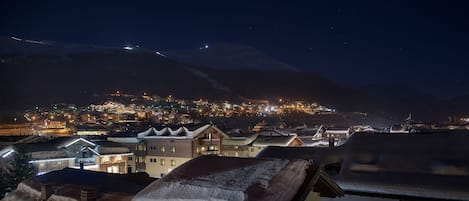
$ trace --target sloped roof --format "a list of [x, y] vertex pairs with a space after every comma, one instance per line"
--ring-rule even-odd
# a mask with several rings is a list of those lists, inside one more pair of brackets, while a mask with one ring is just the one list
[[[41, 185], [47, 184], [51, 186], [53, 194], [51, 200], [54, 196], [60, 196], [64, 198], [80, 200], [80, 193], [81, 189], [95, 189], [97, 192], [97, 200], [128, 200], [139, 191], [155, 180], [149, 177], [147, 173], [119, 174], [115, 174], [66, 168], [65, 169], [51, 172], [38, 176], [32, 178], [22, 182], [19, 186], [17, 190], [8, 195], [5, 200], [40, 200]], [[30, 192], [31, 191], [39, 192], [35, 194], [27, 191], [28, 187]], [[30, 198], [28, 199], [19, 199], [21, 198]], [[27, 185], [27, 189], [23, 187]]]
[[223, 135], [228, 138], [224, 133], [215, 126], [211, 124], [207, 124], [205, 125], [200, 127], [194, 130], [190, 130], [185, 127], [178, 127], [180, 128], [174, 130], [169, 127], [165, 127], [159, 130], [153, 127], [146, 130], [138, 134], [138, 138], [165, 138], [186, 139], [192, 139], [202, 133], [206, 130], [210, 128], [213, 128], [217, 130]]
[[55, 138], [48, 141], [43, 142], [25, 143], [14, 144], [15, 147], [19, 146], [27, 152], [49, 151], [54, 151], [61, 147], [63, 147], [68, 144], [74, 141], [80, 139], [77, 137], [58, 137], [60, 138]]
[[192, 138], [194, 134], [195, 131], [190, 131], [186, 128], [185, 127], [181, 127], [175, 130], [170, 129], [172, 128], [166, 127], [165, 127], [159, 130], [153, 127], [152, 127], [148, 129], [147, 130], [140, 133], [138, 135], [139, 138], [152, 137], [152, 136], [159, 137], [167, 136], [172, 137], [187, 137]]
[[265, 147], [270, 146], [287, 146], [296, 139], [300, 140], [297, 136], [296, 134], [289, 134], [291, 135], [281, 136], [270, 136], [258, 135], [255, 141], [253, 142], [253, 146]]
[[[317, 171], [310, 175], [310, 165], [307, 161], [303, 160], [267, 159], [245, 158], [239, 158], [212, 156], [202, 156], [191, 160], [180, 166], [161, 179], [154, 182], [141, 191], [134, 197], [133, 201], [170, 200], [256, 200], [262, 201], [267, 200], [288, 201], [303, 197], [308, 192], [316, 188], [313, 179]], [[328, 192], [333, 192], [330, 196], [336, 196], [341, 195], [342, 191], [334, 184], [330, 184], [334, 189]], [[327, 190], [322, 190], [325, 194]]]
[[249, 135], [241, 136], [231, 136], [228, 138], [223, 140], [223, 145], [237, 145], [241, 146], [244, 145], [248, 145], [255, 141], [258, 135], [259, 134], [253, 133], [249, 133]]
[[126, 154], [131, 152], [128, 148], [123, 146], [119, 143], [108, 141], [96, 141], [92, 142], [84, 138], [74, 137], [59, 137], [45, 142], [27, 143], [23, 143], [12, 145], [1, 150], [0, 149], [0, 154], [3, 158], [10, 150], [14, 150], [18, 148], [22, 149], [31, 155], [33, 161], [43, 160], [75, 157], [75, 153], [70, 153], [66, 148], [78, 142], [85, 142], [91, 146], [91, 150], [99, 155], [118, 154]]
[[297, 158], [310, 159], [328, 165], [332, 163], [337, 163], [341, 166], [340, 171], [333, 177], [344, 190], [362, 195], [373, 194], [377, 196], [410, 197], [415, 197], [429, 199], [442, 199], [465, 200], [469, 199], [469, 159], [467, 155], [469, 151], [469, 132], [463, 133], [442, 133], [396, 134], [380, 134], [356, 133], [350, 137], [346, 143], [340, 147], [328, 148], [300, 147], [268, 147], [258, 154], [258, 157], [289, 158]]

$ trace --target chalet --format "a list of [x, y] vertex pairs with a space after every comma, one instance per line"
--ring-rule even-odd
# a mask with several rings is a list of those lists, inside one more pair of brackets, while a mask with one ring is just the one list
[[292, 131], [297, 134], [300, 139], [302, 140], [303, 144], [302, 146], [316, 146], [320, 147], [327, 146], [328, 142], [324, 140], [323, 135], [326, 129], [322, 126], [308, 127], [305, 125], [306, 126], [298, 127], [293, 130]]
[[107, 138], [110, 141], [126, 144], [127, 147], [132, 146], [136, 147], [133, 152], [138, 154], [134, 163], [138, 171], [142, 171], [140, 163], [144, 160], [144, 170], [153, 177], [162, 177], [178, 166], [193, 158], [203, 155], [208, 155], [212, 154], [217, 155], [222, 155], [222, 144], [223, 140], [229, 137], [215, 126], [211, 124], [208, 124], [191, 130], [185, 127], [174, 128], [166, 127], [158, 129], [152, 127], [131, 137], [127, 136], [112, 136]]
[[251, 158], [245, 158], [210, 156], [203, 156], [191, 160], [183, 165], [178, 167], [164, 177], [154, 182], [138, 193], [133, 199], [135, 201], [170, 200], [250, 200], [268, 201], [273, 200], [279, 201], [304, 200], [318, 200], [322, 197], [338, 197], [343, 195], [342, 189], [330, 179], [326, 173], [317, 165], [304, 160], [267, 159]]
[[352, 135], [343, 146], [328, 149], [312, 147], [267, 147], [257, 157], [288, 159], [306, 159], [323, 164], [325, 169], [342, 189], [346, 191], [345, 199], [351, 196], [358, 196], [362, 197], [353, 200], [370, 200], [370, 196], [380, 200], [388, 199], [397, 200], [468, 200], [469, 196], [469, 168], [469, 159], [467, 155], [469, 151], [469, 132], [464, 133], [458, 132], [443, 132], [422, 133], [418, 135], [404, 134], [357, 133]]
[[223, 152], [222, 156], [243, 157], [255, 157], [254, 149], [252, 149], [252, 144], [256, 139], [258, 135], [257, 133], [245, 132], [239, 129], [238, 129], [231, 131], [227, 132], [228, 138], [223, 140], [222, 147]]
[[228, 138], [224, 140], [222, 144], [224, 156], [243, 157], [254, 157], [261, 151], [266, 147], [271, 146], [302, 146], [303, 144], [302, 140], [295, 134], [281, 131], [277, 130], [265, 130], [258, 133], [250, 132], [245, 133], [243, 132], [228, 132]]
[[103, 172], [98, 172], [86, 170], [81, 170], [69, 168], [54, 171], [33, 177], [22, 182], [18, 186], [16, 190], [10, 193], [2, 200], [7, 201], [46, 200], [54, 201], [63, 200], [110, 201], [127, 201], [132, 200], [133, 196], [155, 180], [149, 177], [147, 173], [119, 174], [115, 174]]
[[120, 144], [125, 147], [126, 147], [133, 153], [133, 157], [129, 157], [128, 164], [129, 169], [130, 171], [128, 172], [145, 172], [146, 170], [146, 165], [145, 161], [146, 153], [147, 152], [145, 143], [142, 138], [137, 138], [137, 135], [133, 135], [132, 133], [127, 133], [129, 134], [121, 134], [108, 136], [107, 139], [109, 141], [115, 142]]
[[353, 131], [351, 127], [327, 127], [326, 126], [325, 131], [322, 135], [322, 137], [326, 138], [345, 139], [352, 135]]
[[30, 162], [36, 166], [38, 170], [38, 174], [43, 174], [54, 170], [58, 170], [69, 167], [70, 168], [78, 168], [115, 173], [127, 173], [127, 165], [128, 157], [132, 157], [133, 153], [127, 148], [116, 143], [105, 141], [91, 141], [84, 138], [68, 137], [60, 137], [45, 142], [25, 143], [17, 143], [0, 150], [0, 160], [4, 161], [0, 164], [7, 165], [7, 164], [18, 148], [23, 150], [32, 157]]
[[271, 130], [282, 129], [286, 128], [287, 125], [283, 122], [268, 123], [264, 121], [259, 123], [258, 123], [253, 127], [251, 131], [254, 132], [269, 131]]

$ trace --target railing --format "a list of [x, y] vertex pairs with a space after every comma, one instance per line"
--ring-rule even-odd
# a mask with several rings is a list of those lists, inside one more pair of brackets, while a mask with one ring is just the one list
[[96, 159], [94, 158], [78, 158], [76, 159], [75, 160], [75, 166], [80, 166], [80, 163], [83, 163], [84, 166], [92, 165], [96, 165]]
[[207, 145], [218, 144], [220, 141], [220, 139], [199, 139], [199, 144], [202, 145]]

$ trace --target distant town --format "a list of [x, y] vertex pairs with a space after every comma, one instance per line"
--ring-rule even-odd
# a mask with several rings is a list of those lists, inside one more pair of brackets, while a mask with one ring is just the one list
[[279, 98], [278, 102], [272, 103], [261, 100], [250, 100], [240, 103], [235, 103], [227, 101], [219, 102], [210, 102], [204, 99], [192, 100], [179, 99], [170, 95], [166, 97], [162, 97], [145, 93], [141, 95], [134, 95], [117, 92], [105, 96], [106, 101], [100, 104], [93, 104], [79, 107], [73, 104], [53, 104], [48, 107], [37, 107], [26, 110], [23, 116], [13, 117], [8, 124], [0, 125], [0, 135], [17, 135], [50, 134], [59, 136], [76, 135], [103, 135], [122, 132], [137, 131], [141, 125], [184, 125], [204, 123], [207, 119], [252, 118], [275, 117], [283, 115], [299, 113], [312, 115], [317, 114], [335, 114], [334, 109], [315, 103]]
[[[201, 160], [230, 161], [226, 158], [205, 158], [209, 156], [219, 156], [249, 159], [254, 161], [260, 157], [290, 159], [311, 159], [324, 165], [324, 170], [339, 181], [340, 188], [331, 180], [329, 186], [334, 193], [325, 197], [343, 196], [343, 189], [365, 197], [371, 191], [353, 186], [349, 186], [350, 182], [366, 182], [356, 178], [341, 180], [341, 175], [353, 175], [357, 172], [366, 172], [376, 174], [396, 168], [389, 163], [394, 156], [394, 148], [386, 147], [395, 145], [410, 153], [399, 160], [412, 160], [418, 163], [408, 169], [398, 167], [398, 171], [408, 171], [420, 174], [430, 159], [417, 159], [422, 150], [410, 145], [425, 140], [424, 146], [431, 146], [441, 151], [445, 159], [446, 145], [442, 146], [441, 141], [452, 139], [464, 144], [465, 135], [459, 135], [469, 132], [469, 125], [466, 117], [447, 123], [425, 123], [412, 120], [411, 114], [400, 123], [387, 126], [375, 126], [375, 118], [365, 113], [344, 113], [318, 103], [279, 98], [276, 102], [250, 100], [242, 103], [224, 102], [212, 102], [203, 99], [193, 100], [184, 100], [170, 95], [165, 97], [150, 94], [132, 95], [117, 91], [105, 96], [105, 102], [83, 106], [77, 106], [73, 104], [53, 104], [48, 107], [37, 107], [26, 110], [22, 116], [13, 117], [12, 121], [0, 125], [0, 163], [3, 169], [7, 169], [12, 161], [16, 161], [15, 154], [23, 153], [27, 155], [28, 162], [35, 171], [34, 175], [63, 174], [62, 177], [69, 175], [93, 174], [85, 172], [75, 172], [74, 169], [116, 174], [129, 174], [146, 173], [149, 182], [156, 178], [163, 178], [180, 166], [196, 159]], [[446, 175], [466, 175], [463, 162], [449, 162], [444, 159], [434, 167], [431, 174]], [[411, 197], [426, 198], [421, 192], [408, 189], [397, 194], [389, 193], [378, 193], [377, 197], [386, 198], [390, 196], [405, 197], [402, 192], [410, 193]], [[23, 190], [17, 189], [13, 195], [22, 197]], [[19, 189], [21, 185], [38, 185], [47, 188], [41, 184], [20, 183]], [[455, 161], [459, 161], [461, 156], [451, 154]], [[380, 162], [375, 161], [384, 156], [390, 158]], [[436, 194], [430, 198], [446, 198]], [[38, 195], [45, 196], [38, 188]], [[361, 146], [361, 151], [353, 150]], [[128, 195], [132, 197], [137, 191]], [[320, 191], [316, 196], [322, 197]], [[110, 174], [106, 178], [113, 179]], [[383, 184], [384, 189], [390, 187]], [[140, 192], [136, 197], [144, 195]], [[74, 197], [70, 194], [65, 196]]]

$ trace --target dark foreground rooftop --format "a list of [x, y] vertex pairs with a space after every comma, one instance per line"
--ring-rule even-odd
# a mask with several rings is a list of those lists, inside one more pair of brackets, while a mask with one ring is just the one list
[[7, 196], [4, 200], [8, 201], [19, 200], [63, 200], [66, 198], [79, 200], [85, 194], [92, 195], [98, 200], [130, 200], [135, 194], [155, 180], [149, 177], [147, 173], [121, 174], [114, 174], [102, 172], [65, 168], [65, 169], [52, 172], [32, 178], [22, 182], [15, 191]]
[[258, 157], [289, 159], [309, 159], [322, 164], [331, 176], [346, 193], [403, 199], [411, 198], [424, 199], [469, 200], [469, 133], [463, 134], [459, 133], [395, 134], [374, 134], [356, 133], [343, 146], [332, 148], [294, 147], [269, 147], [260, 152]]
[[136, 195], [134, 201], [169, 200], [257, 200], [255, 201], [266, 200], [286, 201], [295, 200], [304, 200], [309, 196], [337, 197], [343, 195], [342, 190], [331, 180], [319, 166], [312, 164], [305, 160], [269, 159], [243, 158], [222, 157], [214, 156], [201, 156], [190, 161], [175, 169], [161, 179], [154, 182]]

